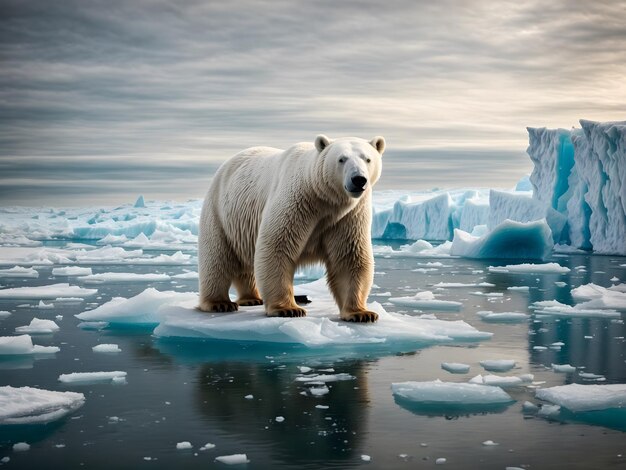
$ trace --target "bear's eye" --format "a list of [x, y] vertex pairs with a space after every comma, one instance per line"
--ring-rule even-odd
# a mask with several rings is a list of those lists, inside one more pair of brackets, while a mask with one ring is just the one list
[[343, 163], [341, 164], [345, 163], [346, 159], [345, 157], [341, 157], [339, 160], [339, 163]]
[[366, 161], [368, 163], [372, 162], [371, 161], [371, 159], [367, 158]]

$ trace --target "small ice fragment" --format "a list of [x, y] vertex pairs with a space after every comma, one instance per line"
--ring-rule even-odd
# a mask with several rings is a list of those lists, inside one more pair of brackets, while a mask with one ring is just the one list
[[216, 445], [212, 443], [207, 443], [201, 447], [200, 448], [199, 450], [202, 451], [204, 451], [212, 449], [216, 447]]
[[554, 284], [558, 287], [564, 287], [568, 284], [562, 281], [555, 281]]
[[92, 274], [92, 268], [87, 267], [73, 266], [66, 267], [52, 268], [52, 276], [86, 276]]
[[275, 419], [276, 422], [281, 423], [285, 421], [285, 418], [282, 416], [277, 416]]
[[547, 350], [547, 347], [545, 346], [533, 346], [533, 350], [541, 351], [546, 350]]
[[489, 375], [483, 376], [479, 374], [468, 381], [470, 384], [474, 384], [494, 386], [506, 388], [507, 387], [516, 387], [531, 383], [534, 377], [532, 374], [525, 374], [518, 376], [503, 376]]
[[525, 401], [522, 406], [523, 411], [530, 413], [534, 413], [538, 411], [539, 407], [531, 402], [527, 401]]
[[492, 322], [506, 322], [504, 323], [512, 322], [510, 323], [524, 321], [528, 319], [529, 315], [519, 312], [502, 312], [482, 311], [478, 311], [476, 315], [479, 315], [483, 321]]
[[24, 442], [20, 442], [13, 445], [13, 451], [18, 452], [27, 451], [30, 449], [30, 445], [28, 443]]
[[587, 380], [593, 380], [602, 381], [606, 378], [602, 375], [591, 373], [583, 372], [579, 372], [579, 376], [584, 379]]
[[611, 278], [610, 281], [613, 282], [618, 282], [620, 279], [615, 276]]
[[310, 367], [304, 366], [300, 366], [298, 367], [301, 373], [304, 374], [309, 373], [312, 369]]
[[491, 440], [487, 440], [481, 443], [483, 444], [481, 445], [486, 446], [498, 446], [499, 444]]
[[4, 311], [0, 311], [0, 319], [5, 318], [11, 315], [11, 312], [2, 310]]
[[344, 373], [340, 373], [338, 374], [324, 374], [304, 376], [297, 377], [295, 380], [299, 382], [323, 382], [323, 383], [339, 381], [353, 380], [356, 378], [350, 374]]
[[40, 300], [38, 306], [39, 309], [54, 309], [55, 307], [53, 303], [46, 304], [43, 300]]
[[244, 398], [248, 400], [251, 400], [255, 397], [251, 394], [247, 395]]
[[515, 291], [528, 292], [529, 290], [529, 286], [509, 286], [511, 287], [507, 287], [507, 290]]
[[1, 459], [0, 458], [0, 462], [4, 464], [4, 463], [8, 463], [10, 461], [10, 457], [6, 456]]
[[441, 363], [441, 368], [451, 373], [458, 374], [463, 374], [469, 372], [470, 368], [470, 366], [466, 364], [460, 363], [454, 363], [445, 362]]
[[121, 350], [117, 344], [100, 344], [98, 345], [97, 345], [92, 348], [93, 352], [110, 353], [116, 353], [121, 352]]
[[31, 336], [26, 334], [25, 335], [15, 336], [0, 336], [0, 356], [7, 355], [20, 355], [43, 354], [52, 354], [61, 351], [57, 346], [45, 346], [33, 345]]
[[505, 372], [515, 367], [515, 360], [510, 360], [503, 359], [499, 360], [488, 360], [480, 361], [480, 364], [485, 370], [490, 371]]
[[361, 455], [361, 460], [368, 462], [371, 461], [371, 456], [364, 454]]
[[426, 443], [420, 443], [420, 447], [428, 447], [428, 444]]
[[60, 382], [67, 383], [82, 383], [105, 382], [113, 382], [117, 378], [125, 378], [128, 373], [121, 371], [114, 371], [110, 372], [87, 372], [79, 373], [61, 374], [58, 379]]
[[245, 464], [251, 462], [248, 459], [246, 454], [234, 454], [221, 456], [216, 457], [215, 460], [225, 464], [230, 465]]
[[56, 315], [55, 318], [57, 321], [61, 321], [63, 319], [63, 315]]
[[33, 318], [29, 325], [15, 328], [15, 333], [28, 334], [50, 334], [55, 332], [60, 329], [58, 325], [53, 321], [45, 319]]
[[184, 441], [176, 444], [176, 449], [179, 450], [185, 450], [190, 449], [193, 447], [191, 443], [188, 441]]
[[325, 405], [321, 405], [319, 404], [314, 407], [317, 409], [329, 409], [329, 406]]
[[576, 371], [576, 368], [572, 366], [569, 364], [556, 364], [552, 363], [551, 366], [554, 372], [565, 373], [571, 373]]
[[326, 385], [319, 387], [313, 387], [309, 388], [309, 393], [313, 396], [317, 397], [322, 396], [328, 394], [330, 390], [329, 389]]
[[558, 405], [543, 405], [539, 410], [538, 414], [541, 416], [546, 417], [550, 417], [558, 415], [560, 412], [560, 408], [562, 408]]
[[445, 464], [447, 460], [446, 458], [437, 458], [435, 462], [438, 465]]

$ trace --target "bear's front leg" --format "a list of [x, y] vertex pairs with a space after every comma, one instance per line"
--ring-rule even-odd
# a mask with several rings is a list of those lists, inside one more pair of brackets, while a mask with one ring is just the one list
[[293, 279], [296, 267], [296, 262], [311, 231], [311, 224], [306, 221], [298, 211], [293, 211], [287, 214], [284, 210], [270, 211], [271, 216], [264, 220], [261, 225], [257, 241], [254, 268], [255, 276], [265, 307], [266, 315], [270, 317], [302, 317], [306, 316], [306, 310], [295, 303], [293, 288]]

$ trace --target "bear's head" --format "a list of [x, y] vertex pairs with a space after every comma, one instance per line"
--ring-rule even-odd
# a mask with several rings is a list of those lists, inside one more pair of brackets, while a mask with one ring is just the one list
[[370, 141], [358, 138], [348, 137], [331, 140], [324, 135], [318, 135], [315, 140], [315, 146], [323, 162], [323, 171], [324, 179], [336, 189], [352, 198], [358, 199], [379, 180], [382, 168], [381, 158], [385, 148], [385, 139], [379, 135]]

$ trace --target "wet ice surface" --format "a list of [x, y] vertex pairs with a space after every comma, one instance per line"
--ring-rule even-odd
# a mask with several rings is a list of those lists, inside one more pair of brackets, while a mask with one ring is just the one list
[[[5, 342], [3, 347], [20, 353], [0, 355], [2, 385], [84, 394], [84, 406], [46, 425], [0, 425], [0, 457], [10, 457], [10, 464], [18, 468], [69, 467], [101, 468], [110, 466], [110, 455], [130, 466], [151, 466], [155, 468], [223, 468], [226, 457], [247, 462], [247, 468], [413, 468], [445, 459], [444, 468], [466, 468], [469, 460], [484, 468], [562, 468], [564, 454], [570, 468], [599, 468], [624, 465], [625, 409], [569, 410], [564, 404], [585, 402], [585, 394], [598, 398], [598, 393], [560, 393], [556, 387], [572, 383], [595, 387], [626, 383], [625, 328], [616, 288], [607, 297], [589, 283], [605, 288], [626, 277], [626, 258], [574, 254], [545, 260], [571, 269], [568, 273], [489, 272], [489, 266], [504, 266], [514, 261], [472, 260], [447, 257], [436, 265], [414, 256], [376, 257], [375, 292], [390, 292], [392, 296], [372, 297], [390, 313], [465, 322], [478, 331], [493, 332], [492, 339], [462, 343], [388, 347], [384, 344], [314, 348], [290, 343], [254, 343], [157, 337], [153, 334], [159, 298], [189, 299], [198, 288], [194, 273], [196, 252], [190, 247], [174, 257], [175, 251], [145, 250], [124, 258], [116, 265], [110, 251], [100, 251], [98, 256], [87, 256], [88, 248], [58, 242], [28, 249], [37, 254], [41, 249], [54, 250], [30, 258], [51, 260], [51, 264], [9, 264], [36, 269], [40, 277], [4, 277], [0, 281], [3, 290], [65, 284], [98, 291], [82, 298], [83, 292], [63, 287], [0, 299], [0, 310], [12, 314], [0, 316], [0, 337], [17, 337], [16, 328], [30, 324], [34, 318], [53, 320], [61, 329], [11, 346]], [[501, 384], [512, 401], [495, 406], [473, 407], [462, 401], [446, 407], [400, 398], [392, 393], [391, 384], [402, 382], [468, 384], [479, 373], [483, 383]], [[116, 313], [135, 324], [105, 328], [78, 328], [77, 313], [94, 311], [115, 297], [132, 298], [150, 288], [160, 293]], [[431, 299], [460, 303], [459, 309], [446, 310], [389, 303], [389, 298], [413, 297], [423, 291], [433, 291]], [[530, 309], [535, 302], [553, 301], [572, 306], [594, 301], [589, 310], [613, 310], [608, 316], [562, 314], [565, 308], [555, 304]], [[85, 271], [51, 271], [75, 265], [93, 270], [91, 274], [121, 273], [128, 279], [119, 283], [109, 274], [106, 282], [84, 285], [76, 277], [90, 274]], [[103, 372], [114, 375], [82, 376], [82, 382], [59, 382], [61, 374]], [[452, 374], [442, 368], [442, 362], [469, 365], [470, 372]], [[32, 344], [59, 347], [57, 354], [32, 354]], [[131, 281], [127, 273], [164, 275], [153, 281]], [[506, 372], [485, 372], [480, 362], [497, 365], [514, 367]], [[603, 405], [620, 403], [621, 388], [610, 391]], [[13, 445], [24, 441], [30, 445], [28, 452], [14, 452]], [[552, 389], [549, 401], [539, 400], [535, 391]], [[176, 449], [180, 442], [190, 442], [192, 449]], [[471, 295], [475, 292], [503, 294], [495, 297]], [[42, 298], [54, 308], [38, 308]], [[542, 313], [552, 307], [562, 315]], [[73, 263], [57, 264], [62, 255]], [[139, 257], [143, 260], [136, 264], [123, 261]], [[528, 286], [528, 290], [508, 290], [516, 286]], [[446, 388], [454, 396], [459, 385]], [[588, 286], [571, 294], [571, 287]], [[426, 266], [434, 271], [413, 271]], [[604, 309], [598, 299], [608, 299]], [[494, 440], [497, 447], [482, 444]], [[115, 384], [114, 376], [126, 380]]]

